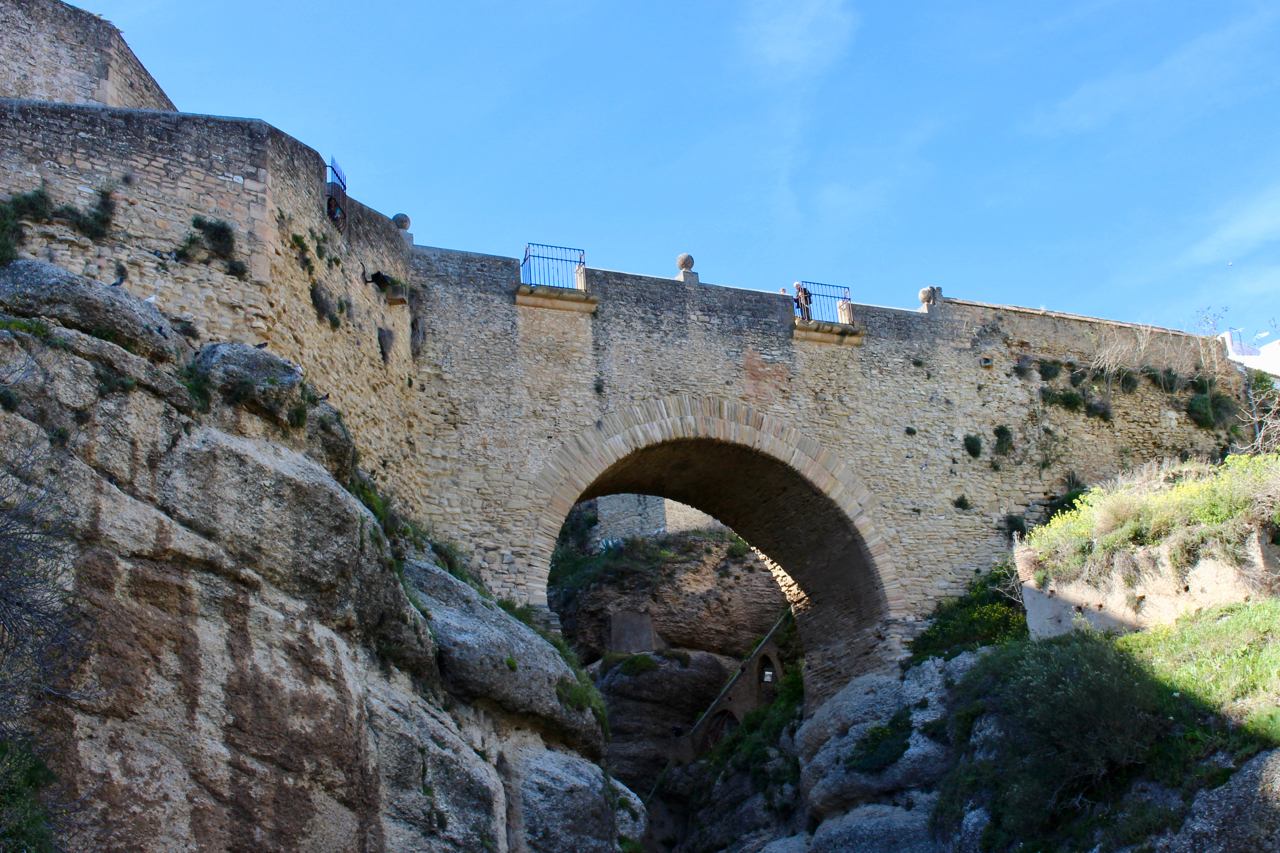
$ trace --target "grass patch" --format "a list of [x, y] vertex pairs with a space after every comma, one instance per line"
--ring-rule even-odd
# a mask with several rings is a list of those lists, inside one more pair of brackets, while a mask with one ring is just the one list
[[848, 769], [861, 773], [879, 773], [899, 760], [907, 751], [912, 730], [911, 711], [909, 707], [904, 707], [893, 714], [885, 724], [872, 726], [859, 741], [845, 762]]
[[1121, 477], [1080, 497], [1075, 508], [1060, 513], [1030, 534], [1027, 541], [1051, 576], [1067, 580], [1100, 575], [1108, 570], [1117, 551], [1131, 552], [1169, 540], [1176, 568], [1187, 568], [1204, 552], [1238, 564], [1244, 539], [1255, 526], [1273, 529], [1280, 525], [1280, 454], [1260, 456], [1230, 456], [1218, 467], [1199, 461], [1152, 463], [1134, 474]]
[[962, 510], [967, 510], [971, 509], [971, 504], [966, 495], [962, 494], [951, 502], [955, 508]]
[[212, 400], [212, 394], [209, 377], [205, 372], [200, 370], [194, 360], [183, 367], [178, 377], [179, 381], [187, 390], [197, 411], [203, 413], [209, 412]]
[[[1280, 602], [1266, 601], [1205, 611], [1167, 628], [1119, 638], [1083, 631], [1041, 642], [1021, 641], [995, 650], [978, 663], [955, 688], [950, 736], [959, 758], [942, 785], [934, 820], [941, 829], [954, 830], [966, 810], [982, 804], [992, 817], [981, 843], [984, 850], [1071, 851], [1114, 850], [1181, 824], [1186, 806], [1169, 809], [1121, 805], [1132, 782], [1145, 779], [1182, 792], [1182, 803], [1189, 803], [1197, 790], [1222, 784], [1233, 771], [1209, 759], [1222, 753], [1231, 756], [1235, 767], [1261, 749], [1280, 742], [1273, 700], [1280, 687], [1280, 644], [1269, 636], [1280, 619]], [[974, 739], [978, 720], [993, 736]]]
[[986, 646], [1003, 644], [1024, 639], [1028, 636], [1025, 613], [1017, 602], [1004, 592], [1016, 579], [1016, 571], [1011, 563], [1005, 562], [996, 566], [989, 572], [970, 581], [965, 596], [940, 602], [930, 615], [931, 625], [910, 644], [911, 655], [906, 667], [914, 666], [934, 656], [948, 660], [964, 652]]
[[983, 440], [980, 435], [968, 434], [964, 436], [963, 443], [965, 450], [972, 458], [979, 458], [982, 452]]
[[1062, 368], [1061, 362], [1040, 360], [1037, 364], [1036, 368], [1042, 380], [1046, 381], [1050, 381], [1056, 378], [1060, 375]]
[[75, 230], [95, 241], [103, 239], [109, 234], [115, 209], [115, 203], [111, 197], [112, 193], [111, 189], [100, 189], [98, 193], [98, 200], [90, 210], [83, 212], [71, 205], [63, 205], [52, 211], [51, 218], [68, 222]]
[[192, 220], [192, 226], [202, 233], [204, 242], [212, 256], [225, 261], [234, 261], [235, 245], [235, 238], [234, 231], [228, 222], [218, 219], [211, 219], [197, 214]]
[[1210, 430], [1226, 426], [1235, 417], [1237, 410], [1234, 400], [1228, 395], [1214, 391], [1204, 391], [1193, 395], [1186, 402], [1185, 410], [1189, 418], [1200, 428]]

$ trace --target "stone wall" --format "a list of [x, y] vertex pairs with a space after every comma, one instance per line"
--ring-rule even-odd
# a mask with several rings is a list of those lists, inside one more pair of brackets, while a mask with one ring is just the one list
[[596, 500], [598, 525], [592, 531], [594, 540], [600, 541], [624, 539], [635, 536], [649, 536], [667, 531], [666, 500], [657, 496], [625, 494], [604, 496]]
[[[517, 303], [517, 259], [409, 245], [388, 218], [353, 201], [342, 231], [325, 216], [325, 163], [315, 151], [262, 122], [8, 100], [0, 102], [0, 194], [46, 187], [55, 203], [91, 207], [100, 189], [111, 189], [118, 208], [109, 238], [94, 243], [61, 223], [29, 225], [22, 253], [104, 281], [117, 280], [171, 314], [190, 316], [204, 338], [258, 343], [304, 367], [309, 380], [344, 413], [360, 445], [363, 466], [413, 515], [462, 548], [499, 595], [544, 604], [547, 569], [559, 526], [575, 501], [614, 494], [652, 494], [693, 506], [725, 522], [785, 570], [806, 642], [833, 643], [806, 663], [831, 684], [890, 660], [939, 596], [952, 594], [1009, 549], [1004, 520], [1061, 491], [1068, 471], [1094, 482], [1159, 455], [1217, 451], [1226, 437], [1196, 428], [1184, 413], [1185, 394], [1168, 394], [1143, 379], [1127, 391], [1090, 378], [1080, 389], [1110, 404], [1110, 421], [1040, 402], [1042, 385], [1070, 391], [1069, 370], [1045, 383], [1034, 368], [1038, 360], [1188, 367], [1218, 354], [1194, 336], [1041, 311], [937, 298], [922, 312], [854, 305], [859, 347], [796, 338], [788, 296], [590, 269], [583, 276], [590, 301]], [[198, 213], [231, 223], [246, 271], [242, 278], [203, 254], [184, 264], [173, 257]], [[376, 270], [408, 283], [408, 305], [396, 305], [366, 279]], [[977, 458], [965, 451], [967, 434], [984, 439]], [[1011, 445], [995, 453], [997, 427], [1007, 430]]]
[[172, 111], [175, 106], [129, 48], [113, 24], [90, 13], [55, 0], [5, 0], [0, 5], [0, 54], [5, 60], [0, 66], [0, 96], [58, 102]]
[[699, 510], [681, 503], [665, 499], [666, 528], [669, 533], [680, 533], [698, 530], [719, 530], [724, 529], [724, 525], [713, 517]]

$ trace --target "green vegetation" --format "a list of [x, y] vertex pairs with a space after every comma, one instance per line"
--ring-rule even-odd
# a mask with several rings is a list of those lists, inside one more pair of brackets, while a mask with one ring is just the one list
[[512, 656], [508, 656], [505, 661], [506, 665], [510, 671], [514, 672], [518, 671], [518, 663], [516, 659]]
[[[939, 828], [954, 830], [965, 810], [981, 803], [992, 817], [981, 843], [984, 850], [1061, 851], [1114, 850], [1166, 828], [1177, 828], [1195, 791], [1223, 783], [1235, 767], [1262, 748], [1280, 742], [1280, 725], [1272, 698], [1280, 687], [1280, 646], [1269, 636], [1280, 618], [1280, 603], [1268, 601], [1206, 611], [1163, 630], [1117, 639], [1085, 630], [1038, 643], [1026, 640], [1001, 647], [984, 657], [953, 691], [954, 709], [949, 734], [959, 759], [942, 784], [934, 819]], [[1124, 795], [1132, 782], [1142, 778], [1183, 792], [1180, 807], [1160, 810], [1124, 805]], [[1232, 757], [1233, 767], [1224, 767], [1210, 757], [1224, 754]]]
[[611, 653], [606, 655], [602, 663], [600, 673], [602, 677], [616, 667], [622, 675], [630, 677], [638, 676], [659, 669], [660, 665], [654, 658], [647, 654], [630, 654]]
[[1081, 393], [1071, 390], [1061, 390], [1046, 386], [1041, 388], [1040, 393], [1044, 405], [1057, 405], [1069, 411], [1080, 411], [1084, 406], [1085, 400]]
[[997, 565], [989, 572], [970, 581], [965, 596], [940, 602], [930, 615], [931, 625], [910, 644], [912, 655], [906, 666], [914, 666], [934, 656], [948, 660], [964, 652], [987, 646], [1004, 644], [1025, 639], [1028, 635], [1026, 618], [1020, 603], [1007, 592], [1016, 581], [1016, 572], [1011, 563], [1006, 562]]
[[726, 557], [736, 560], [744, 558], [751, 553], [750, 547], [745, 541], [735, 536], [726, 549]]
[[571, 606], [581, 591], [600, 583], [641, 584], [655, 584], [664, 567], [671, 564], [692, 562], [700, 557], [705, 538], [673, 535], [655, 538], [634, 537], [606, 548], [597, 554], [587, 554], [566, 540], [566, 533], [562, 531], [561, 539], [552, 558], [548, 583], [565, 607]]
[[1240, 547], [1251, 529], [1260, 526], [1273, 532], [1280, 523], [1280, 454], [1260, 456], [1232, 456], [1219, 466], [1197, 461], [1148, 465], [1141, 471], [1084, 494], [1073, 509], [1059, 513], [1047, 523], [1031, 532], [1028, 539], [1050, 576], [1067, 580], [1098, 575], [1110, 569], [1115, 554], [1169, 541], [1169, 554], [1176, 568], [1186, 569], [1204, 552], [1236, 563], [1240, 558]]
[[49, 328], [45, 323], [39, 320], [5, 317], [0, 319], [0, 331], [5, 331], [23, 333], [44, 341], [49, 335]]
[[210, 254], [219, 259], [226, 261], [234, 260], [235, 244], [234, 229], [224, 220], [206, 218], [198, 214], [192, 218], [192, 226], [200, 231]]
[[51, 219], [53, 207], [46, 191], [42, 188], [31, 192], [13, 196], [7, 201], [0, 204], [0, 267], [17, 258], [17, 249], [25, 240], [25, 233], [20, 222], [24, 219], [39, 222], [46, 222]]
[[1004, 520], [1005, 530], [1011, 537], [1015, 534], [1021, 536], [1025, 536], [1028, 530], [1028, 526], [1025, 518], [1021, 515], [1009, 513], [1005, 515]]
[[1037, 370], [1042, 380], [1047, 381], [1051, 381], [1060, 375], [1062, 367], [1061, 361], [1048, 361], [1042, 360], [1037, 363]]
[[55, 776], [41, 760], [33, 754], [29, 746], [22, 741], [0, 741], [0, 849], [38, 853], [56, 853], [63, 848], [57, 842], [51, 824], [51, 817], [41, 798], [42, 791], [54, 784]]
[[994, 434], [996, 441], [993, 451], [996, 455], [1008, 455], [1014, 448], [1013, 436], [1011, 428], [1006, 425], [999, 425], [994, 428]]
[[1141, 370], [1142, 375], [1146, 376], [1154, 386], [1168, 393], [1172, 393], [1182, 388], [1182, 380], [1178, 373], [1171, 367], [1160, 369], [1145, 365]]
[[104, 188], [98, 191], [98, 199], [94, 207], [87, 212], [83, 212], [71, 205], [61, 205], [52, 212], [52, 218], [66, 221], [76, 230], [95, 241], [106, 237], [110, 230], [116, 203], [112, 199], [112, 190]]
[[855, 746], [845, 763], [850, 770], [861, 773], [879, 773], [899, 760], [907, 751], [912, 730], [911, 711], [909, 707], [905, 707], [894, 713], [886, 724], [871, 727]]
[[208, 375], [198, 367], [194, 360], [182, 368], [178, 378], [181, 383], [187, 390], [197, 411], [203, 413], [209, 412], [212, 400], [212, 394]]
[[104, 365], [94, 363], [94, 373], [98, 383], [98, 395], [103, 396], [118, 392], [123, 392], [127, 393], [133, 391], [136, 386], [136, 379], [132, 377], [127, 377]]
[[971, 457], [976, 458], [980, 457], [982, 451], [983, 441], [982, 437], [979, 435], [968, 434], [964, 436], [963, 443], [965, 450]]
[[952, 501], [953, 506], [961, 510], [968, 510], [971, 508], [971, 504], [966, 495], [962, 494]]
[[1190, 419], [1201, 429], [1212, 429], [1225, 427], [1235, 417], [1237, 410], [1234, 400], [1229, 396], [1220, 392], [1210, 390], [1195, 394], [1187, 400], [1185, 409]]
[[731, 770], [748, 772], [757, 791], [767, 792], [770, 788], [786, 783], [795, 784], [799, 777], [799, 765], [793, 757], [783, 754], [774, 759], [770, 754], [784, 733], [793, 733], [799, 725], [799, 714], [805, 696], [800, 666], [787, 668], [779, 682], [777, 698], [770, 705], [745, 715], [740, 726], [721, 739], [707, 757], [710, 778], [714, 779]]

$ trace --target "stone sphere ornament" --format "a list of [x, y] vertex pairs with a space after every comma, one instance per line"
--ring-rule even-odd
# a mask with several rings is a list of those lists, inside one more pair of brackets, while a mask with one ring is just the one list
[[410, 227], [410, 217], [403, 213], [399, 213], [392, 217], [393, 224], [400, 230], [407, 231]]
[[678, 256], [677, 263], [678, 269], [688, 271], [692, 270], [694, 263], [694, 259], [689, 253], [684, 253]]

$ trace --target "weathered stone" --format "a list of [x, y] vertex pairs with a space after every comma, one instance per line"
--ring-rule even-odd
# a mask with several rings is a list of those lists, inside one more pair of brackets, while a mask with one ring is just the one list
[[121, 288], [113, 288], [74, 274], [52, 264], [28, 260], [17, 260], [0, 268], [0, 309], [22, 317], [46, 317], [63, 325], [100, 337], [106, 337], [137, 354], [157, 362], [172, 362], [190, 349], [187, 343], [171, 326], [161, 311]]
[[1271, 853], [1280, 850], [1280, 749], [1258, 754], [1235, 772], [1227, 783], [1215, 789], [1199, 791], [1193, 802], [1190, 813], [1179, 832], [1171, 838], [1160, 839], [1155, 846], [1158, 853]]
[[815, 832], [808, 849], [814, 853], [941, 853], [943, 846], [934, 841], [930, 833], [930, 814], [935, 797], [920, 795], [912, 809], [880, 804], [865, 805], [821, 824]]
[[444, 570], [430, 563], [412, 560], [405, 565], [406, 579], [439, 647], [440, 667], [449, 690], [467, 702], [490, 703], [542, 730], [548, 731], [589, 755], [599, 757], [604, 749], [601, 729], [589, 710], [568, 708], [558, 697], [559, 682], [576, 683], [575, 675], [552, 646], [519, 621]]
[[630, 677], [615, 668], [598, 684], [608, 706], [611, 740], [608, 746], [609, 763], [617, 777], [630, 786], [647, 791], [667, 764], [676, 730], [686, 735], [699, 715], [707, 709], [736, 669], [736, 661], [704, 652], [691, 652], [687, 666], [678, 661], [655, 656], [661, 667], [657, 670]]
[[[516, 776], [509, 784], [517, 788], [521, 825], [515, 830], [524, 837], [528, 853], [616, 853], [618, 836], [639, 839], [646, 827], [643, 804], [634, 793], [615, 782], [612, 796], [607, 795], [605, 778], [600, 768], [580, 757], [546, 749], [524, 748], [510, 759]], [[617, 806], [610, 805], [611, 797], [617, 797]]]
[[195, 358], [194, 368], [206, 375], [212, 392], [249, 405], [255, 405], [267, 413], [277, 417], [283, 414], [283, 409], [298, 404], [303, 380], [301, 371], [291, 363], [268, 352], [240, 343], [215, 343], [204, 346]]
[[847, 761], [871, 727], [885, 723], [898, 709], [909, 708], [914, 729], [945, 714], [947, 681], [958, 679], [977, 659], [977, 654], [968, 653], [946, 662], [934, 658], [908, 671], [901, 680], [888, 676], [865, 676], [855, 679], [821, 708], [797, 733], [802, 756], [801, 789], [811, 814], [826, 819], [892, 792], [933, 787], [941, 778], [950, 764], [950, 751], [917, 731], [911, 732], [906, 752], [895, 762], [878, 773], [861, 773], [849, 768]]

